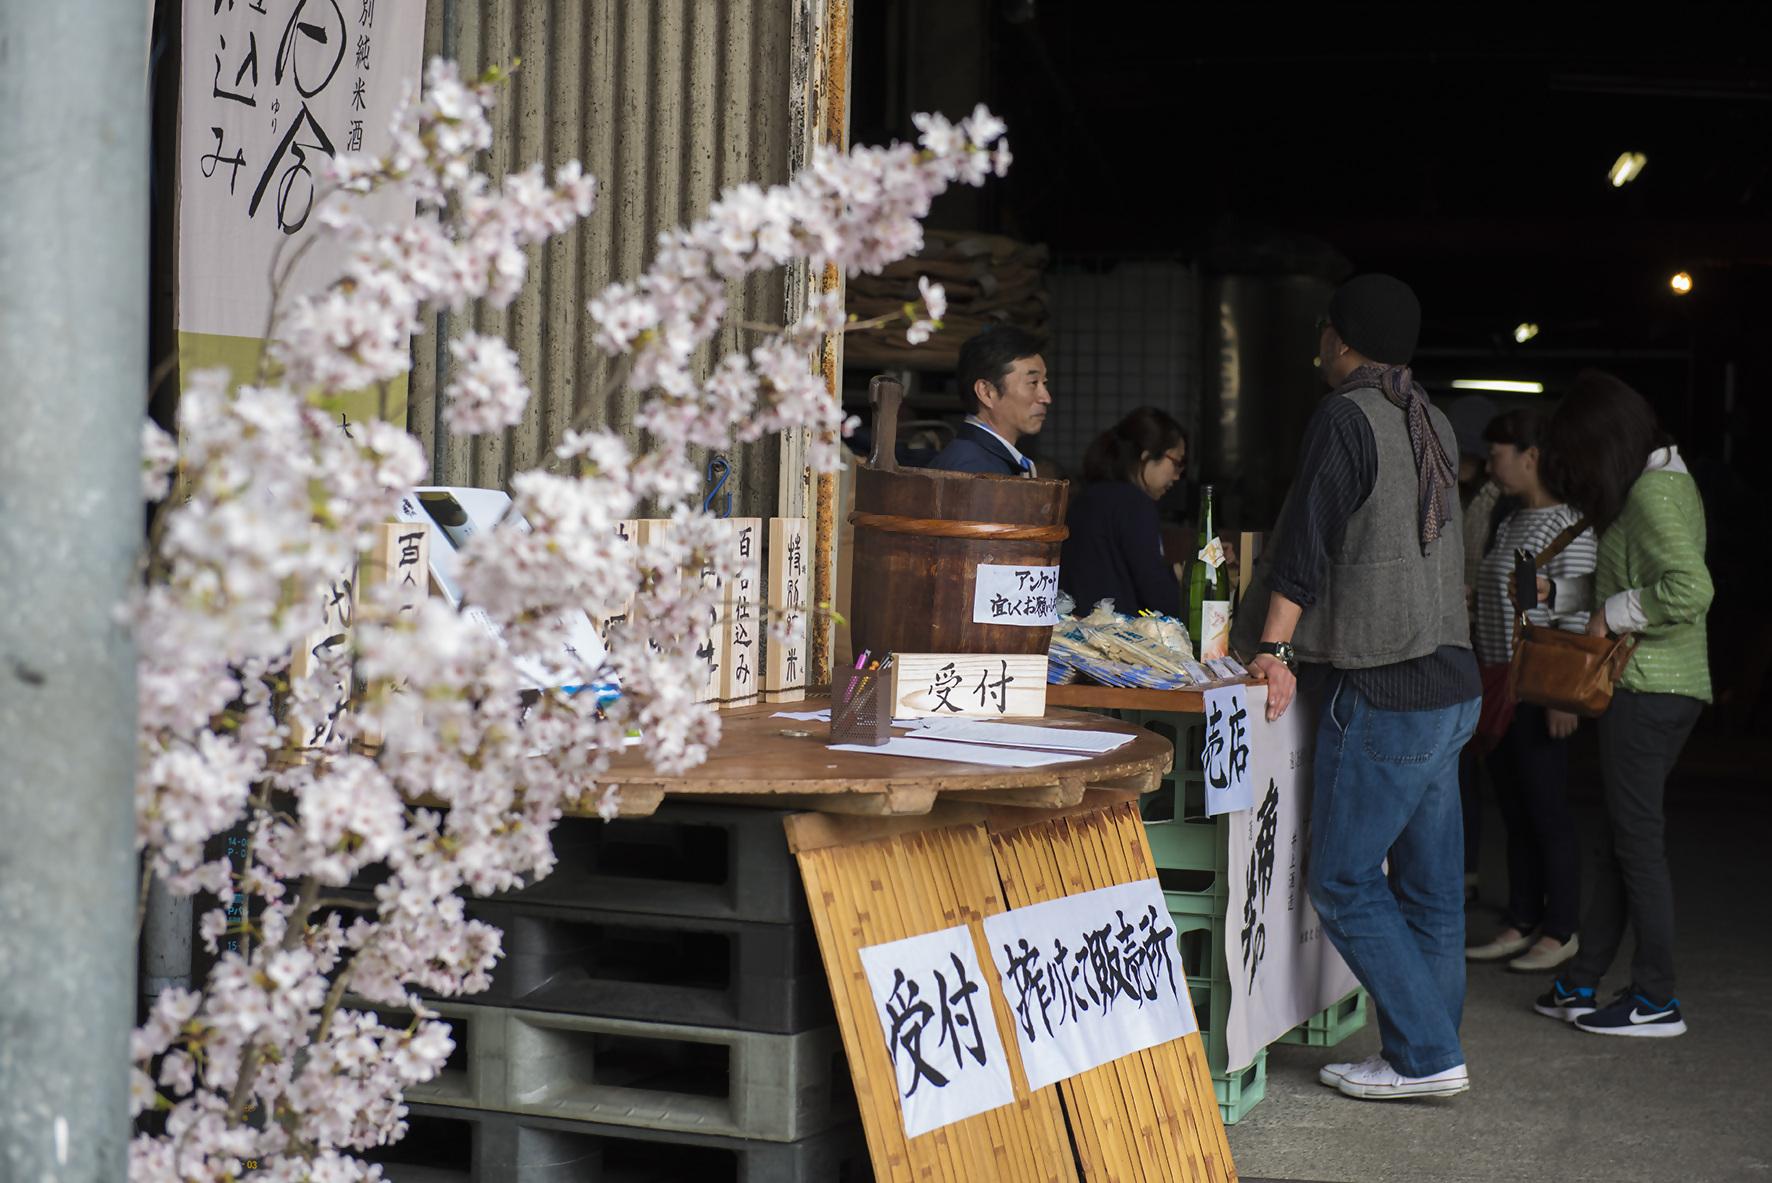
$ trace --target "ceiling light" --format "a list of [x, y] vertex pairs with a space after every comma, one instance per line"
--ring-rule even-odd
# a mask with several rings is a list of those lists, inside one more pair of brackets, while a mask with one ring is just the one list
[[1647, 158], [1645, 154], [1638, 152], [1623, 152], [1616, 160], [1609, 171], [1609, 178], [1614, 188], [1621, 188], [1641, 173], [1646, 166]]
[[1514, 328], [1514, 338], [1517, 343], [1523, 344], [1537, 336], [1540, 330], [1536, 323], [1524, 322]]
[[1670, 278], [1669, 283], [1671, 289], [1676, 296], [1681, 296], [1691, 293], [1693, 286], [1693, 279], [1687, 271], [1679, 271]]
[[1533, 394], [1540, 394], [1544, 392], [1544, 386], [1541, 382], [1488, 379], [1459, 379], [1450, 383], [1454, 389], [1465, 390], [1477, 390], [1510, 393]]

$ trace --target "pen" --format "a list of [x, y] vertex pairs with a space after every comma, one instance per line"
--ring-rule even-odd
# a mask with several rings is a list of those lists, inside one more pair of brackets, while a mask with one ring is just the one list
[[872, 651], [865, 648], [857, 658], [854, 668], [857, 670], [862, 670], [867, 662]]

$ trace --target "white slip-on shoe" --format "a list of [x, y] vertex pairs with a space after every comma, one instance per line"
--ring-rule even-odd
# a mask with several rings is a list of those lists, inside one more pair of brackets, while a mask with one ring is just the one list
[[1495, 961], [1514, 957], [1525, 951], [1533, 944], [1534, 936], [1530, 933], [1520, 933], [1516, 930], [1516, 935], [1512, 937], [1497, 936], [1482, 945], [1468, 946], [1464, 951], [1468, 961]]
[[1435, 1074], [1423, 1077], [1408, 1077], [1399, 1073], [1386, 1062], [1375, 1067], [1361, 1066], [1345, 1074], [1338, 1087], [1343, 1094], [1357, 1099], [1378, 1100], [1424, 1097], [1448, 1097], [1468, 1091], [1470, 1084], [1467, 1068], [1462, 1064]]
[[1351, 1072], [1364, 1070], [1386, 1065], [1381, 1052], [1358, 1062], [1333, 1063], [1323, 1066], [1319, 1071], [1319, 1082], [1331, 1088], [1338, 1087], [1343, 1079]]
[[1578, 935], [1572, 935], [1557, 948], [1546, 949], [1536, 945], [1520, 956], [1508, 962], [1507, 968], [1512, 972], [1530, 973], [1543, 972], [1560, 966], [1573, 958], [1579, 950]]

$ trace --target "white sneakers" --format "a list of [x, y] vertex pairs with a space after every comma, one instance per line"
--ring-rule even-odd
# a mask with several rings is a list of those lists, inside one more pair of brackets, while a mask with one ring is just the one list
[[1342, 1063], [1334, 1063], [1323, 1066], [1319, 1071], [1319, 1082], [1329, 1087], [1338, 1088], [1342, 1080], [1351, 1072], [1368, 1070], [1386, 1065], [1382, 1054], [1375, 1054], [1363, 1061]]
[[1468, 1091], [1470, 1086], [1468, 1070], [1463, 1064], [1429, 1076], [1410, 1077], [1400, 1074], [1378, 1054], [1360, 1062], [1329, 1064], [1318, 1071], [1320, 1082], [1356, 1099], [1379, 1100], [1424, 1097], [1449, 1097]]

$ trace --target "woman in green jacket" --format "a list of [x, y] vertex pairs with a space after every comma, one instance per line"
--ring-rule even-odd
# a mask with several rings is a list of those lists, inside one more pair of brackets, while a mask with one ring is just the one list
[[[1549, 437], [1556, 486], [1599, 532], [1597, 565], [1589, 587], [1572, 580], [1539, 581], [1557, 607], [1580, 600], [1592, 611], [1588, 631], [1595, 636], [1635, 635], [1639, 643], [1597, 728], [1608, 835], [1600, 844], [1594, 891], [1583, 920], [1581, 951], [1535, 1005], [1538, 1011], [1592, 1033], [1644, 1037], [1676, 1036], [1687, 1030], [1674, 989], [1672, 892], [1664, 845], [1665, 783], [1711, 692], [1704, 622], [1714, 591], [1705, 562], [1705, 519], [1699, 492], [1680, 455], [1642, 396], [1614, 376], [1585, 370], [1550, 422]], [[1637, 933], [1631, 983], [1609, 1003], [1599, 1004], [1596, 991], [1620, 946], [1627, 923]]]

